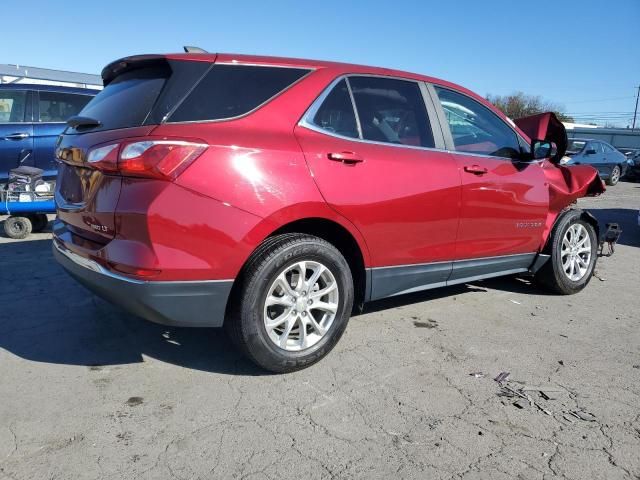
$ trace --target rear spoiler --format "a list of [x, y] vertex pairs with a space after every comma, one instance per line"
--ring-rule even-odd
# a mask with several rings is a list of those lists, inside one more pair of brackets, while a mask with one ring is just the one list
[[101, 74], [103, 81], [103, 86], [107, 86], [115, 77], [127, 71], [159, 64], [166, 64], [166, 57], [162, 55], [139, 55], [122, 58], [109, 64], [102, 70]]
[[563, 157], [567, 149], [568, 143], [567, 135], [565, 127], [553, 112], [548, 112], [521, 118], [513, 122], [532, 140], [542, 140], [555, 143], [557, 151], [555, 156], [551, 160], [556, 163]]
[[103, 85], [106, 86], [117, 76], [127, 71], [153, 66], [157, 66], [170, 68], [168, 63], [172, 60], [204, 60], [213, 63], [217, 59], [217, 54], [209, 53], [204, 50], [197, 47], [185, 46], [185, 53], [177, 53], [163, 55], [159, 54], [154, 54], [140, 55], [125, 57], [110, 63], [102, 70], [101, 74], [103, 81]]

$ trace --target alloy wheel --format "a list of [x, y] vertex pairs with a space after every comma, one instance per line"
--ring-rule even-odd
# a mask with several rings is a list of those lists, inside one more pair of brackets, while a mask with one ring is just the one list
[[614, 167], [614, 168], [611, 175], [611, 183], [615, 184], [616, 183], [619, 181], [620, 176], [620, 172], [619, 167]]
[[270, 340], [278, 347], [288, 351], [300, 351], [311, 347], [319, 342], [326, 334], [335, 320], [339, 304], [339, 289], [335, 276], [328, 267], [316, 261], [298, 261], [289, 266], [277, 276], [268, 290], [264, 307], [264, 325]]
[[566, 232], [562, 241], [561, 252], [561, 261], [563, 270], [568, 279], [574, 281], [579, 281], [585, 276], [589, 268], [592, 254], [591, 247], [591, 240], [587, 230], [581, 223], [575, 223], [570, 226]]

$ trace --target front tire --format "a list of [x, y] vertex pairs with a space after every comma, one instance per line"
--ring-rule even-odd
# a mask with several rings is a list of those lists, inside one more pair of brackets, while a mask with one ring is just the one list
[[619, 182], [620, 178], [621, 171], [620, 166], [616, 165], [613, 169], [610, 175], [606, 181], [606, 184], [610, 186], [614, 186], [615, 185]]
[[590, 223], [584, 220], [580, 210], [570, 210], [559, 219], [553, 229], [549, 241], [550, 260], [536, 273], [535, 279], [541, 286], [553, 292], [565, 295], [574, 294], [582, 290], [590, 281], [596, 264], [598, 243], [595, 229]]
[[264, 369], [278, 373], [288, 372], [307, 367], [318, 361], [331, 351], [345, 330], [353, 306], [354, 290], [352, 276], [348, 263], [340, 252], [331, 244], [317, 237], [303, 234], [285, 234], [268, 239], [256, 251], [245, 267], [225, 325], [233, 341], [248, 358]]

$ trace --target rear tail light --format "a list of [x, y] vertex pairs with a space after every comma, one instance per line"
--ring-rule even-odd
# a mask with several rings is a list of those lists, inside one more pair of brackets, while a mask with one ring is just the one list
[[129, 176], [173, 180], [207, 149], [208, 145], [201, 143], [179, 140], [159, 140], [147, 139], [144, 140], [119, 144], [112, 144], [92, 149], [87, 156], [87, 162], [97, 169], [111, 173], [118, 173], [124, 176]]

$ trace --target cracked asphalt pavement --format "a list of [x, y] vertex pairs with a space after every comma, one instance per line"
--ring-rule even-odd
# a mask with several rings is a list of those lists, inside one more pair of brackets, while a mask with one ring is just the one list
[[[598, 198], [579, 201], [602, 221], [618, 221], [625, 231], [613, 257], [599, 260], [596, 277], [584, 291], [574, 296], [550, 296], [532, 286], [526, 278], [505, 278], [421, 293], [372, 304], [365, 313], [352, 318], [344, 337], [327, 358], [311, 368], [289, 375], [266, 375], [236, 354], [221, 331], [166, 328], [140, 320], [87, 293], [52, 261], [49, 233], [33, 235], [26, 241], [0, 240], [0, 479], [230, 478], [273, 479], [372, 478], [600, 478], [607, 479], [640, 478], [640, 232], [637, 221], [640, 198], [640, 184], [622, 182]], [[517, 390], [531, 384], [558, 391], [547, 401], [534, 391], [528, 394], [549, 413], [505, 395], [493, 378], [501, 371], [511, 372], [507, 385]], [[582, 412], [585, 421], [567, 412]]]

